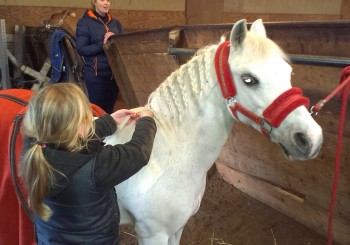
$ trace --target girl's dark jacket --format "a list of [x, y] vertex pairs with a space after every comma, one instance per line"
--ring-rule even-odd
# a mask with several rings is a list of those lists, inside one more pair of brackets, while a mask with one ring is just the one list
[[123, 29], [121, 23], [117, 20], [111, 17], [111, 16], [108, 12], [105, 18], [106, 18], [106, 24], [103, 20], [97, 13], [91, 10], [87, 10], [82, 18], [78, 21], [77, 25], [76, 34], [76, 47], [78, 52], [83, 58], [85, 62], [85, 74], [84, 78], [86, 82], [93, 81], [96, 76], [98, 76], [102, 78], [111, 79], [113, 78], [112, 72], [105, 54], [103, 48], [104, 35], [109, 31], [117, 35], [123, 33]]
[[[137, 121], [135, 131], [131, 140], [127, 143], [113, 146], [109, 145], [102, 145], [98, 139], [90, 147], [88, 151], [73, 153], [62, 150], [56, 146], [48, 144], [43, 149], [44, 156], [51, 166], [65, 175], [65, 177], [55, 172], [56, 184], [44, 201], [54, 213], [47, 223], [36, 216], [35, 221], [36, 232], [39, 245], [58, 244], [94, 244], [98, 245], [111, 244], [119, 244], [119, 210], [114, 186], [132, 176], [148, 163], [152, 149], [156, 130], [154, 119], [149, 117], [143, 117]], [[113, 134], [116, 129], [116, 125], [111, 115], [107, 114], [96, 120], [96, 133], [100, 138]], [[33, 144], [33, 139], [24, 137], [23, 153]]]

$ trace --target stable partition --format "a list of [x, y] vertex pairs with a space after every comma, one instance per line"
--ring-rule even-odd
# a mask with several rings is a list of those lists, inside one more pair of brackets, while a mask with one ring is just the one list
[[[278, 145], [272, 143], [264, 136], [251, 128], [236, 122], [229, 139], [216, 162], [217, 169], [224, 179], [242, 191], [294, 219], [322, 235], [327, 236], [327, 226], [337, 142], [338, 125], [341, 103], [338, 99], [334, 97], [321, 111], [315, 118], [324, 130], [324, 143], [320, 153], [316, 159], [302, 162], [289, 162], [284, 156]], [[229, 25], [222, 25], [174, 26], [147, 31], [136, 32], [112, 38], [111, 42], [106, 45], [105, 49], [124, 100], [129, 107], [135, 107], [146, 103], [148, 95], [173, 71], [190, 58], [189, 54], [193, 51], [213, 43], [217, 43], [222, 35], [227, 35], [233, 27]], [[293, 73], [292, 82], [294, 86], [302, 87], [305, 95], [309, 97], [312, 105], [322, 99], [338, 85], [341, 72], [344, 66], [349, 63], [350, 51], [350, 22], [280, 22], [278, 23], [265, 23], [268, 36], [275, 41], [291, 56], [322, 59], [322, 57], [340, 62], [336, 62], [329, 66], [322, 64], [312, 64], [302, 65], [300, 60], [293, 64]], [[350, 116], [347, 116], [343, 137], [343, 152], [341, 158], [340, 176], [333, 223], [333, 240], [341, 244], [350, 244], [350, 154], [348, 150], [350, 143]], [[186, 52], [174, 54], [168, 54], [172, 47]]]

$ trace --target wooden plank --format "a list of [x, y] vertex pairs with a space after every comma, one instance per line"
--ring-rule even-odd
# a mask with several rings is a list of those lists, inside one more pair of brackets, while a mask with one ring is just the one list
[[223, 18], [222, 16], [224, 5], [224, 0], [218, 0], [214, 1], [210, 0], [186, 0], [185, 7], [186, 19], [186, 23], [187, 25], [192, 24], [209, 24], [222, 23]]
[[[326, 93], [331, 91], [337, 87], [339, 83], [340, 75], [343, 68], [314, 66], [306, 65], [292, 65], [293, 71], [292, 82], [294, 86], [302, 87], [304, 94], [312, 99], [312, 104], [317, 103], [321, 96], [326, 96]], [[324, 107], [324, 110], [329, 111], [340, 106], [340, 102], [336, 99], [332, 101]], [[342, 55], [347, 55], [346, 53]]]
[[[131, 10], [117, 8], [119, 9], [111, 9], [110, 11], [113, 16], [119, 19], [126, 30], [132, 30], [130, 31], [159, 28], [167, 26], [182, 25], [186, 24], [186, 14], [184, 10], [170, 10], [166, 11], [152, 10]], [[82, 17], [83, 13], [87, 9], [83, 7], [70, 7], [68, 6], [56, 7], [46, 5], [39, 6], [0, 5], [0, 18], [6, 19], [7, 23], [7, 33], [14, 33], [14, 25], [22, 25], [30, 27], [36, 27], [41, 25], [43, 21], [49, 18], [54, 13], [67, 9], [76, 13], [78, 18]], [[346, 14], [341, 15], [341, 13], [333, 14], [317, 14], [316, 12], [312, 14], [291, 14], [263, 12], [257, 13], [228, 12], [224, 11], [219, 11], [220, 5], [216, 5], [216, 2], [209, 1], [216, 10], [217, 8], [219, 12], [213, 11], [213, 8], [205, 8], [207, 10], [222, 16], [220, 22], [227, 23], [233, 23], [240, 19], [244, 18], [251, 22], [261, 17], [265, 21], [312, 21], [349, 19]], [[219, 23], [218, 19], [209, 22], [212, 23]]]
[[[326, 212], [329, 208], [329, 204], [331, 195], [332, 179], [333, 175], [332, 162], [328, 163], [330, 169], [327, 173], [327, 165], [321, 163], [316, 166], [309, 163], [295, 163], [292, 165], [285, 160], [280, 162], [276, 161], [264, 162], [258, 160], [253, 157], [248, 157], [241, 153], [231, 152], [229, 164], [225, 158], [221, 157], [216, 161], [226, 166], [239, 172], [253, 176], [263, 181], [270, 183], [283, 189], [294, 195], [304, 199], [304, 202]], [[342, 170], [339, 179], [339, 185], [336, 203], [337, 211], [334, 219], [341, 218], [349, 220], [350, 212], [348, 208], [350, 204], [348, 196], [349, 176], [345, 172], [350, 166], [342, 163], [343, 167]], [[306, 168], [303, 164], [310, 165]], [[279, 163], [276, 165], [272, 163]], [[249, 188], [254, 188], [253, 186]]]
[[[122, 25], [123, 23], [124, 28], [132, 30], [141, 30], [157, 28], [168, 26], [181, 25], [185, 25], [185, 19], [184, 12], [182, 11], [133, 11], [129, 10], [125, 11], [126, 15], [126, 19], [121, 19]], [[117, 17], [119, 15], [112, 15]], [[110, 11], [113, 13], [113, 10]]]
[[[110, 13], [116, 18], [120, 20], [125, 30], [138, 30], [156, 28], [167, 26], [180, 25], [185, 24], [185, 18], [184, 11], [140, 11], [111, 9]], [[0, 5], [0, 18], [6, 19], [7, 23], [7, 33], [14, 33], [14, 25], [23, 25], [29, 27], [36, 27], [42, 25], [44, 20], [46, 20], [50, 18], [52, 14], [59, 12], [66, 9], [75, 12], [78, 18], [81, 18], [86, 8], [74, 8], [66, 6], [67, 7], [46, 7], [42, 6], [38, 7], [32, 6], [16, 6]]]
[[[294, 14], [272, 13], [256, 13], [226, 12], [224, 13], [223, 14], [223, 22], [226, 23], [233, 23], [241, 19], [245, 19], [249, 22], [252, 22], [258, 19], [262, 19], [265, 22], [269, 22], [292, 21], [325, 21], [340, 20], [341, 16], [338, 14]], [[350, 18], [345, 18], [342, 20], [349, 20]]]
[[[258, 200], [279, 211], [299, 222], [323, 235], [327, 234], [328, 211], [318, 209], [317, 207], [306, 204], [299, 198], [274, 185], [227, 167], [217, 162], [216, 165], [218, 171], [226, 181], [230, 183], [237, 188]], [[342, 244], [350, 244], [350, 232], [349, 234], [350, 220], [338, 218], [333, 220], [333, 236], [334, 240]]]
[[[138, 59], [144, 59], [143, 56], [150, 57], [146, 54], [151, 54], [162, 55], [166, 54], [169, 46], [169, 33], [173, 28], [163, 28], [153, 32], [144, 31], [141, 35], [137, 32], [133, 33], [126, 34], [128, 35], [122, 35], [119, 39], [119, 36], [115, 36], [111, 37], [110, 41], [110, 45], [118, 45], [120, 54], [127, 63], [130, 59], [134, 62], [138, 62]], [[151, 64], [153, 62], [149, 62], [143, 65]], [[132, 68], [137, 66], [131, 66]]]
[[[300, 24], [300, 29], [290, 24], [285, 26], [285, 28], [280, 28], [276, 25], [271, 25], [266, 34], [273, 40], [274, 40], [285, 50], [290, 54], [318, 55], [333, 56], [346, 56], [343, 48], [346, 49], [350, 48], [350, 36], [347, 34], [350, 30], [350, 25], [345, 23], [337, 25], [331, 22], [327, 24], [325, 22], [321, 28], [321, 23], [319, 23], [304, 25]], [[343, 49], [333, 49], [337, 46]]]
[[341, 12], [340, 10], [341, 19], [349, 19], [350, 17], [350, 0], [342, 0], [341, 3]]
[[125, 101], [128, 107], [136, 107], [146, 103], [148, 95], [144, 96], [142, 100], [138, 100], [134, 93], [139, 92], [150, 94], [172, 71], [179, 67], [174, 58], [166, 53], [169, 45], [169, 32], [173, 28], [165, 28], [154, 32], [145, 32], [141, 35], [136, 35], [132, 34], [125, 36], [120, 36], [112, 37], [110, 42], [105, 47], [106, 53], [115, 75], [118, 79], [116, 80], [126, 101]]
[[319, 0], [310, 0], [306, 1], [302, 0], [296, 0], [292, 1], [288, 0], [237, 0], [235, 1], [225, 0], [225, 5], [224, 12], [249, 13], [274, 13], [297, 14], [312, 14], [316, 13], [329, 14], [338, 14], [340, 10], [341, 4], [341, 0], [324, 0], [320, 2]]
[[171, 0], [146, 0], [148, 1], [142, 0], [135, 1], [125, 0], [121, 0], [117, 1], [111, 1], [111, 6], [112, 8], [128, 10], [155, 10], [160, 11], [158, 10], [165, 11], [184, 11], [184, 4], [185, 0], [179, 0], [175, 1]]
[[34, 84], [33, 85], [31, 89], [31, 90], [36, 91], [38, 91], [41, 87], [46, 86], [49, 84], [50, 84], [50, 78], [46, 76], [48, 72], [51, 67], [51, 62], [49, 58], [47, 58], [44, 63], [40, 71], [39, 72], [27, 66], [23, 65], [20, 66], [20, 70], [24, 73], [34, 78], [39, 82]]
[[116, 81], [120, 90], [124, 101], [128, 108], [133, 108], [139, 106], [138, 102], [127, 74], [127, 71], [122, 60], [118, 47], [114, 45], [112, 45], [112, 41], [103, 46], [109, 62], [109, 63], [112, 68], [113, 74], [116, 79]]
[[142, 106], [146, 104], [148, 100], [149, 93], [147, 92], [135, 92], [135, 94], [138, 100], [139, 105]]
[[[189, 27], [183, 30], [184, 39], [186, 42], [185, 44], [187, 48], [199, 49], [213, 44], [219, 43], [220, 39], [220, 37], [231, 30], [231, 26], [227, 24], [226, 28], [214, 28], [213, 26], [213, 29], [209, 28], [193, 28]], [[197, 38], [199, 36], [202, 38]]]
[[[159, 84], [160, 82], [164, 81], [166, 77], [170, 75], [173, 71], [179, 67], [179, 66], [173, 58], [173, 57], [166, 54], [143, 54], [138, 55], [133, 55], [123, 56], [123, 60], [125, 60], [125, 63], [128, 67], [128, 74], [146, 75], [161, 76], [164, 78], [162, 80], [156, 79], [155, 83]], [[157, 63], [157, 66], [153, 65]]]

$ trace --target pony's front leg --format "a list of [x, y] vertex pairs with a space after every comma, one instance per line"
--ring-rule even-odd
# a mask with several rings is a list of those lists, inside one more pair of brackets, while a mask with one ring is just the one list
[[155, 244], [164, 245], [179, 245], [180, 243], [181, 236], [183, 231], [183, 229], [180, 229], [179, 231], [174, 234], [169, 236], [168, 234], [164, 233], [158, 233], [152, 236], [148, 237], [138, 237], [138, 241], [139, 245], [151, 245]]
[[179, 245], [180, 243], [181, 235], [182, 237], [183, 228], [181, 229], [170, 237], [169, 240], [168, 245]]
[[141, 245], [169, 245], [169, 238], [168, 234], [164, 233], [158, 233], [151, 236], [146, 237], [138, 236], [138, 244]]

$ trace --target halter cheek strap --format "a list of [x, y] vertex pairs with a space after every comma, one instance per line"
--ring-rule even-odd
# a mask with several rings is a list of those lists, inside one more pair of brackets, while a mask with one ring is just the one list
[[228, 63], [230, 42], [227, 41], [218, 46], [215, 56], [215, 67], [218, 80], [223, 96], [225, 99], [229, 99], [236, 95], [236, 90], [233, 79], [231, 75], [231, 74]]
[[284, 92], [275, 99], [263, 112], [263, 117], [261, 117], [252, 112], [236, 101], [232, 98], [237, 94], [233, 78], [232, 78], [228, 62], [230, 47], [230, 42], [227, 41], [218, 46], [215, 56], [215, 66], [217, 77], [223, 97], [225, 98], [234, 117], [239, 120], [237, 112], [239, 112], [260, 126], [262, 133], [268, 136], [272, 130], [273, 127], [277, 129], [284, 119], [296, 108], [303, 105], [307, 108], [309, 107], [309, 99], [303, 96], [300, 88], [294, 87]]

